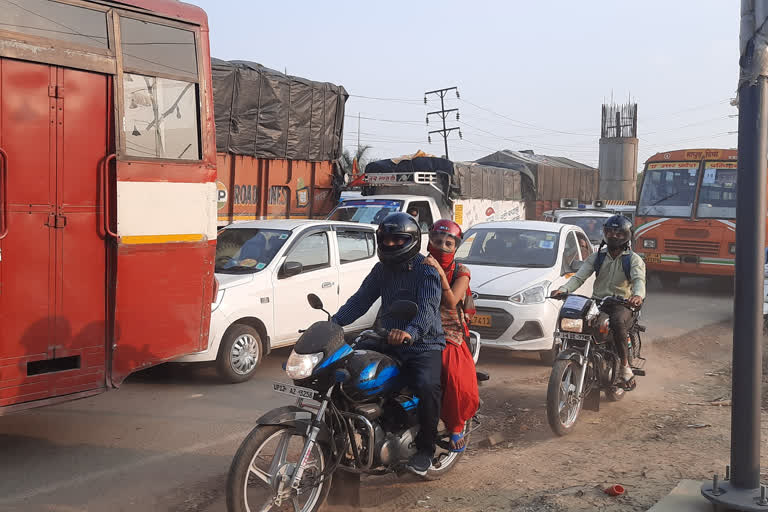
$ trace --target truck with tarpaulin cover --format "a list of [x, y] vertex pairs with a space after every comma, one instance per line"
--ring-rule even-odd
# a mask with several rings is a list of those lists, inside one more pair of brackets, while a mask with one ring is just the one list
[[310, 218], [324, 218], [336, 204], [343, 176], [336, 162], [341, 155], [345, 103], [349, 95], [342, 86], [287, 75], [253, 62], [212, 59], [212, 72], [217, 148], [217, 218], [219, 228], [237, 221], [283, 218], [301, 219]]
[[418, 213], [418, 219], [423, 231], [427, 230], [431, 224], [440, 219], [452, 219], [465, 230], [477, 223], [495, 220], [517, 220], [525, 217], [525, 207], [520, 173], [514, 170], [493, 168], [469, 162], [454, 162], [420, 152], [405, 157], [371, 162], [365, 167], [365, 173], [353, 179], [348, 186], [361, 188], [362, 197], [342, 200], [327, 218], [334, 220], [347, 220], [377, 224], [389, 213], [397, 211], [407, 212], [414, 208]]
[[531, 150], [522, 151], [502, 150], [476, 160], [479, 165], [516, 170], [521, 174], [527, 220], [542, 220], [546, 211], [560, 208], [562, 200], [568, 199], [578, 204], [590, 205], [599, 200], [599, 173], [597, 169], [564, 157], [560, 157], [536, 154]]

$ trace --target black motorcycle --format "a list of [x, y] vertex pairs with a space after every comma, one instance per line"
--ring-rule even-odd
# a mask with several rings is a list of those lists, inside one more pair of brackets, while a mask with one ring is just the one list
[[[313, 512], [319, 509], [329, 493], [333, 475], [337, 471], [376, 475], [404, 472], [407, 459], [416, 452], [415, 439], [419, 430], [417, 411], [419, 399], [400, 385], [400, 366], [397, 361], [379, 352], [353, 349], [363, 338], [386, 342], [389, 332], [380, 328], [363, 332], [352, 345], [345, 343], [343, 329], [329, 320], [314, 324], [302, 334], [284, 367], [293, 384], [274, 383], [273, 390], [297, 398], [297, 405], [276, 408], [263, 415], [241, 445], [231, 465], [227, 483], [227, 511], [232, 512], [287, 510], [294, 512]], [[462, 454], [449, 451], [450, 432], [440, 422], [438, 447], [432, 465], [425, 478], [434, 479], [454, 468]], [[387, 315], [405, 321], [413, 319], [418, 311], [417, 305], [409, 301], [395, 301]], [[313, 309], [325, 311], [321, 300], [312, 294], [307, 297]], [[469, 422], [464, 428], [467, 440], [471, 431]]]
[[610, 401], [619, 401], [636, 386], [634, 377], [627, 383], [619, 377], [621, 361], [615, 349], [608, 315], [600, 308], [610, 303], [620, 304], [633, 312], [633, 318], [629, 333], [629, 362], [635, 376], [645, 376], [645, 359], [641, 357], [642, 344], [640, 334], [646, 330], [639, 323], [640, 311], [623, 298], [610, 297], [600, 300], [577, 295], [570, 295], [565, 298], [558, 319], [554, 339], [561, 347], [551, 372], [547, 392], [547, 417], [552, 430], [560, 436], [568, 434], [573, 428], [582, 409], [599, 411], [602, 390]]

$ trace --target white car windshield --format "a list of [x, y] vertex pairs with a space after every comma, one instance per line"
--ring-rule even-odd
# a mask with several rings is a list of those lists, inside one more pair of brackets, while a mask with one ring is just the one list
[[373, 224], [379, 224], [388, 214], [401, 211], [403, 201], [362, 199], [360, 200], [349, 200], [345, 201], [335, 208], [328, 218], [329, 220], [353, 222]]
[[583, 229], [591, 242], [598, 243], [602, 240], [603, 234], [602, 229], [604, 224], [608, 217], [585, 216], [581, 217], [569, 216], [561, 218], [560, 222], [564, 224], [573, 225], [577, 226]]
[[456, 253], [456, 259], [461, 262], [467, 264], [537, 268], [546, 268], [554, 266], [557, 256], [559, 233], [521, 229], [501, 229], [479, 228], [469, 230], [464, 241]]
[[249, 228], [227, 228], [218, 233], [215, 266], [215, 273], [256, 273], [267, 267], [280, 249], [290, 237], [290, 231]]

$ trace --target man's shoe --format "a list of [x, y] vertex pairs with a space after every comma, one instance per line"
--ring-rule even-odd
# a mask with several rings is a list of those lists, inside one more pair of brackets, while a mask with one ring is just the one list
[[628, 366], [622, 366], [621, 370], [620, 371], [620, 376], [623, 381], [627, 382], [631, 381], [634, 377], [634, 375], [632, 369]]
[[432, 458], [429, 454], [422, 452], [418, 452], [410, 458], [406, 466], [408, 470], [420, 476], [424, 476], [428, 471], [431, 467], [432, 463]]

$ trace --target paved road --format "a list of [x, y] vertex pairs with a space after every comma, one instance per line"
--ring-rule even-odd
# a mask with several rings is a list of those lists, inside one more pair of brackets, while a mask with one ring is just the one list
[[[211, 369], [204, 368], [185, 368], [169, 365], [131, 377], [120, 390], [80, 401], [0, 418], [0, 510], [61, 511], [178, 511], [217, 510], [222, 502], [221, 491], [228, 466], [238, 445], [261, 413], [286, 402], [271, 392], [269, 382], [283, 379], [280, 366], [287, 356], [288, 350], [279, 350], [266, 360], [256, 380], [236, 386], [218, 384]], [[719, 290], [708, 280], [686, 279], [675, 292], [663, 291], [651, 284], [651, 298], [644, 311], [643, 321], [648, 327], [647, 339], [679, 336], [695, 328], [731, 319], [732, 300], [727, 291]], [[481, 358], [481, 366], [495, 377], [489, 384], [507, 386], [546, 374], [549, 370], [530, 358], [488, 349]]]

